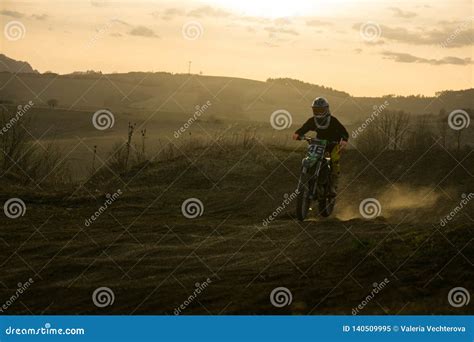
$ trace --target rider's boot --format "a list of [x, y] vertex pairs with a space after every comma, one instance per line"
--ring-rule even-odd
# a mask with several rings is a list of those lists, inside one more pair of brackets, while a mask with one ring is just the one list
[[330, 178], [330, 196], [335, 197], [336, 197], [337, 193], [338, 182], [339, 180], [339, 176], [338, 174], [334, 172], [335, 173], [331, 173]]

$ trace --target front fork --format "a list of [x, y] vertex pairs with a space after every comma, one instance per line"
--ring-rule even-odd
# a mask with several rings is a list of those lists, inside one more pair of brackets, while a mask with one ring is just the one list
[[[308, 181], [309, 183], [309, 195], [310, 199], [314, 199], [317, 198], [317, 194], [318, 182], [317, 182], [321, 168], [322, 162], [323, 161], [319, 160], [314, 164], [314, 171], [310, 176]], [[310, 162], [309, 160], [303, 160], [302, 167], [302, 175], [307, 174], [312, 171], [313, 167]], [[302, 181], [302, 177], [300, 177], [300, 182]]]
[[[321, 159], [316, 162], [314, 168], [314, 172], [310, 175], [309, 180], [309, 196], [311, 200], [318, 199], [320, 195], [324, 197], [326, 195], [330, 185], [330, 179], [331, 167], [330, 162], [326, 162]], [[306, 168], [303, 165], [303, 172], [301, 173], [306, 173], [310, 172], [312, 168]], [[320, 177], [324, 177], [324, 179], [320, 179]]]
[[311, 188], [310, 195], [311, 199], [314, 199], [318, 197], [318, 181], [321, 169], [322, 164], [321, 160], [318, 160], [316, 164], [314, 173], [311, 178]]

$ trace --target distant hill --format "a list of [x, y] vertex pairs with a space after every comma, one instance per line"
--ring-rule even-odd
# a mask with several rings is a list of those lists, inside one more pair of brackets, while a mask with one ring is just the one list
[[[60, 108], [94, 111], [102, 107], [140, 117], [149, 117], [152, 113], [154, 121], [162, 119], [164, 113], [176, 113], [176, 117], [187, 116], [208, 101], [212, 104], [206, 112], [207, 116], [232, 120], [237, 119], [263, 121], [268, 121], [272, 112], [281, 109], [289, 110], [296, 124], [311, 114], [310, 103], [317, 96], [323, 96], [328, 99], [335, 114], [347, 123], [358, 122], [371, 114], [375, 107], [388, 102], [387, 108], [393, 110], [404, 110], [415, 115], [428, 113], [437, 114], [443, 109], [447, 111], [462, 108], [474, 108], [474, 89], [441, 92], [434, 97], [414, 96], [354, 97], [345, 92], [288, 78], [269, 79], [265, 82], [239, 78], [181, 74], [173, 74], [165, 72], [138, 72], [105, 74], [90, 71], [86, 72], [61, 75], [50, 73], [40, 74], [36, 73], [22, 74], [12, 80], [0, 90], [0, 101], [9, 101], [21, 103], [34, 99], [32, 91], [41, 97], [34, 100], [37, 106], [45, 105], [50, 98], [58, 99]], [[9, 72], [2, 72], [0, 76], [0, 84], [12, 78]]]
[[29, 63], [22, 61], [18, 61], [10, 58], [3, 54], [0, 54], [0, 72], [21, 73], [38, 73], [38, 71], [33, 69]]

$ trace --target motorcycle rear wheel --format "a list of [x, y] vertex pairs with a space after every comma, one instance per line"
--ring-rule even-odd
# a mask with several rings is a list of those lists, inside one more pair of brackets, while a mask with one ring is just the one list
[[334, 209], [336, 198], [334, 197], [325, 196], [324, 198], [318, 200], [318, 202], [319, 214], [324, 217], [327, 217], [331, 215]]

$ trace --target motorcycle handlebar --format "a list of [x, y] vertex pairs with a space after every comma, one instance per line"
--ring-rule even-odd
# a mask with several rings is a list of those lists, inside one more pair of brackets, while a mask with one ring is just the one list
[[[304, 140], [308, 142], [309, 143], [310, 143], [316, 138], [305, 137], [307, 136], [301, 136], [299, 140]], [[327, 140], [327, 143], [330, 144], [339, 144], [342, 139], [338, 141], [333, 141]], [[323, 140], [322, 138], [321, 140]]]

